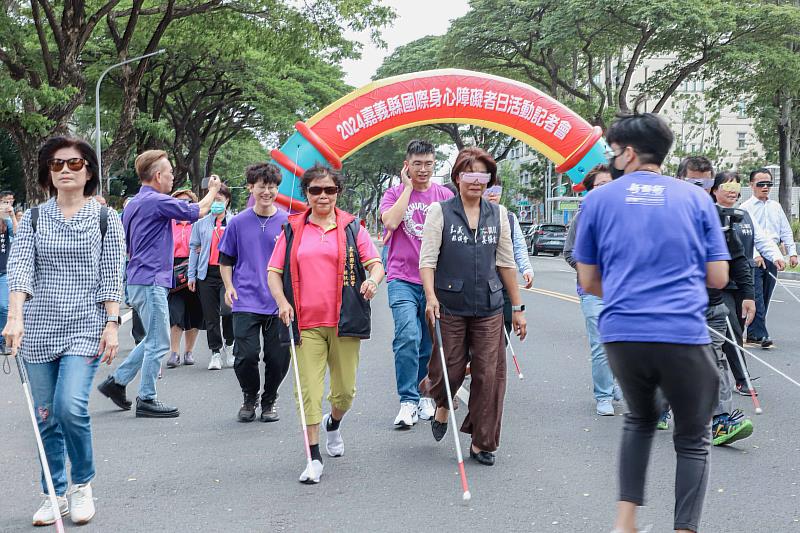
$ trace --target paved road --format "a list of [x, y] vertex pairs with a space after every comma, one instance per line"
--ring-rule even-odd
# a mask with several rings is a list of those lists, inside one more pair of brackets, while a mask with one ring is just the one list
[[[299, 424], [291, 399], [293, 387], [288, 379], [282, 387], [279, 424], [240, 424], [234, 419], [241, 400], [232, 370], [207, 372], [208, 351], [201, 339], [197, 366], [167, 370], [158, 386], [161, 399], [178, 404], [184, 414], [173, 420], [144, 420], [120, 411], [95, 392], [91, 397], [98, 473], [94, 484], [98, 515], [83, 531], [111, 532], [206, 531], [414, 531], [445, 528], [449, 531], [601, 532], [610, 530], [614, 512], [617, 452], [622, 416], [601, 418], [594, 414], [587, 349], [580, 308], [572, 300], [575, 278], [561, 258], [539, 257], [535, 259], [536, 287], [559, 294], [524, 293], [532, 336], [523, 344], [516, 344], [526, 380], [519, 382], [509, 369], [502, 444], [495, 468], [466, 461], [473, 497], [469, 504], [462, 504], [451, 436], [436, 444], [426, 422], [405, 433], [391, 427], [397, 409], [391, 348], [392, 326], [384, 285], [374, 305], [374, 339], [363, 344], [356, 402], [342, 426], [347, 448], [344, 458], [326, 458], [324, 479], [319, 486], [303, 486], [296, 481], [304, 462]], [[800, 389], [753, 361], [765, 414], [755, 419], [755, 435], [726, 449], [713, 449], [713, 466], [702, 527], [704, 531], [800, 532], [800, 449], [797, 417]], [[0, 473], [0, 531], [28, 531], [31, 515], [40, 501], [33, 438], [17, 376], [0, 376]], [[654, 532], [670, 530], [673, 501], [674, 456], [670, 431], [657, 434], [649, 473], [648, 504], [641, 512], [641, 524], [655, 524]], [[757, 352], [779, 369], [800, 381], [795, 321], [800, 305], [779, 289], [769, 318], [777, 349]], [[737, 406], [752, 414], [750, 400], [736, 396]], [[98, 383], [109, 371], [104, 367], [98, 374]], [[467, 451], [468, 439], [464, 435], [461, 446]]]

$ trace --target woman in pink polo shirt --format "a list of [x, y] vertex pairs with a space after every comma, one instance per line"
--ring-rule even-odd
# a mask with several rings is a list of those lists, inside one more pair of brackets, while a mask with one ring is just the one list
[[[190, 238], [192, 231], [192, 224], [187, 221], [179, 221], [173, 220], [172, 225], [174, 252], [174, 259], [175, 285], [169, 293], [168, 299], [170, 322], [170, 335], [171, 353], [167, 363], [167, 368], [175, 368], [181, 364], [180, 349], [181, 336], [184, 335], [184, 344], [183, 365], [193, 365], [195, 362], [192, 354], [200, 328], [203, 328], [203, 316], [201, 304], [197, 294], [189, 290], [187, 286], [188, 278], [188, 264], [190, 252]], [[171, 193], [174, 198], [187, 202], [196, 203], [198, 198], [191, 190], [183, 189]]]
[[[281, 320], [292, 327], [298, 340], [297, 359], [306, 418], [306, 429], [311, 450], [312, 462], [302, 473], [299, 480], [304, 483], [318, 483], [323, 469], [322, 458], [319, 449], [319, 424], [324, 421], [326, 433], [326, 451], [331, 458], [343, 455], [344, 447], [339, 424], [353, 402], [361, 339], [369, 339], [371, 323], [369, 301], [375, 294], [385, 272], [379, 255], [368, 233], [354, 216], [335, 207], [342, 180], [340, 173], [318, 165], [304, 172], [301, 185], [310, 206], [309, 211], [291, 216], [277, 242], [269, 263], [268, 285], [278, 305]], [[322, 417], [322, 400], [326, 367], [330, 370], [330, 413]]]

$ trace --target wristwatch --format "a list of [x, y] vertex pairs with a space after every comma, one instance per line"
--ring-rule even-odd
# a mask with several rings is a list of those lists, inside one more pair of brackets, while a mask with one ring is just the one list
[[106, 321], [106, 323], [110, 322], [114, 322], [118, 324], [119, 325], [121, 325], [122, 321], [120, 316], [116, 315], [108, 315]]
[[520, 312], [524, 312], [526, 308], [527, 307], [523, 304], [521, 305], [512, 305], [512, 311], [515, 312], [519, 311]]

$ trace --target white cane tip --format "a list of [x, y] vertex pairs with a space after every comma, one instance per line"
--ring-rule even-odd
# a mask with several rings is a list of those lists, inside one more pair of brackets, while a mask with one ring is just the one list
[[469, 490], [468, 490], [464, 492], [462, 497], [464, 501], [468, 501], [471, 500], [471, 494]]
[[522, 380], [524, 379], [524, 376], [521, 372], [519, 375], [519, 379]]
[[755, 413], [759, 415], [763, 413], [763, 412], [762, 408], [759, 407], [755, 409]]

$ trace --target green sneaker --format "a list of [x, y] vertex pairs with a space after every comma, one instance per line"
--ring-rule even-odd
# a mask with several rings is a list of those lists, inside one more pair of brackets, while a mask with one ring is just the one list
[[669, 429], [668, 419], [671, 418], [670, 409], [666, 409], [661, 415], [657, 423], [656, 428], [658, 430], [665, 430]]
[[712, 428], [713, 442], [714, 446], [726, 445], [748, 437], [753, 433], [753, 425], [750, 419], [744, 418], [743, 414], [739, 409], [735, 409], [730, 415], [723, 414], [715, 417]]

